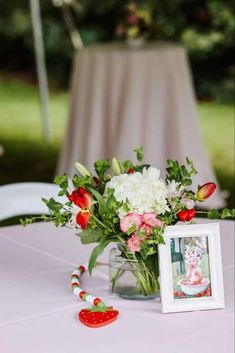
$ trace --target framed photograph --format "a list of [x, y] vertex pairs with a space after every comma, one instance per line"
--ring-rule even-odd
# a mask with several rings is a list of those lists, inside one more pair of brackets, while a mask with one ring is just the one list
[[165, 233], [165, 240], [166, 244], [159, 246], [160, 287], [161, 293], [162, 313], [186, 311], [203, 310], [224, 308], [224, 296], [222, 266], [220, 239], [220, 229], [218, 223], [210, 223], [208, 224], [168, 226]]

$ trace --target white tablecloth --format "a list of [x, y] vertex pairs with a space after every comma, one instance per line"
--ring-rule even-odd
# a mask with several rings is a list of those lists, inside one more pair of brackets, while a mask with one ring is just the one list
[[[199, 172], [195, 179], [195, 186], [210, 181], [216, 180], [202, 140], [187, 57], [185, 51], [182, 47], [164, 44], [148, 46], [140, 49], [128, 49], [128, 47], [109, 45], [84, 48], [75, 56], [72, 78], [70, 113], [66, 135], [58, 167], [58, 174], [68, 172], [71, 176], [74, 172], [74, 162], [79, 161], [90, 168], [95, 160], [115, 156], [121, 159], [135, 159], [133, 151], [138, 146], [144, 147], [146, 161], [164, 171], [167, 158], [176, 159], [183, 163], [186, 157], [192, 158]], [[224, 207], [223, 198], [218, 188], [216, 194], [207, 201], [207, 207]]]
[[[97, 352], [108, 353], [132, 352], [137, 353], [199, 353], [233, 353], [233, 302], [234, 280], [234, 253], [233, 222], [223, 221], [221, 225], [221, 231], [226, 308], [221, 310], [216, 310], [170, 314], [161, 314], [160, 304], [157, 300], [147, 301], [130, 301], [122, 299], [108, 293], [107, 289], [108, 283], [107, 266], [100, 266], [95, 270], [92, 279], [85, 274], [82, 280], [83, 288], [98, 296], [102, 297], [107, 303], [119, 309], [120, 313], [119, 319], [111, 325], [97, 329], [90, 329], [80, 323], [75, 316], [81, 308], [87, 305], [77, 300], [72, 294], [69, 286], [71, 273], [77, 265], [87, 260], [91, 246], [81, 246], [78, 238], [68, 229], [57, 229], [50, 224], [36, 224], [23, 228], [19, 226], [0, 228], [0, 353], [76, 353], [80, 352], [91, 353]], [[100, 260], [107, 261], [107, 250]]]

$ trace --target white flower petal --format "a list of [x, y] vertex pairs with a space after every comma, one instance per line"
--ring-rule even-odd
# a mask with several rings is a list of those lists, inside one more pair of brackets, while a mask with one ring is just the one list
[[[163, 213], [168, 210], [167, 201], [168, 190], [164, 182], [159, 179], [160, 175], [160, 171], [155, 168], [151, 167], [143, 170], [143, 174], [137, 172], [133, 174], [122, 174], [118, 176], [114, 176], [107, 184], [105, 189], [110, 188], [114, 189], [114, 196], [119, 202], [128, 200], [128, 204], [131, 212], [135, 212], [141, 214], [148, 212], [154, 212], [159, 214]], [[121, 218], [128, 213], [124, 210], [119, 208], [119, 217]]]

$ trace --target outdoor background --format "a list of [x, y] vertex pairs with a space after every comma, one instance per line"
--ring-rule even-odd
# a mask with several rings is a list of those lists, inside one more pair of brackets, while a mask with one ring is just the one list
[[[74, 51], [64, 19], [62, 8], [47, 0], [40, 1], [50, 89], [50, 109], [53, 131], [53, 141], [48, 144], [43, 139], [40, 117], [31, 20], [28, 0], [14, 0], [8, 1], [0, 0], [0, 144], [5, 149], [0, 157], [0, 184], [24, 181], [53, 181], [57, 159], [65, 129], [69, 104], [69, 82]], [[196, 90], [201, 127], [208, 153], [216, 172], [222, 189], [228, 191], [228, 206], [232, 207], [234, 203], [234, 80], [235, 66], [233, 61], [234, 53], [233, 41], [234, 29], [233, 2], [229, 0], [224, 1], [214, 0], [181, 0], [153, 1], [138, 1], [152, 7], [154, 19], [149, 39], [179, 43], [185, 46], [188, 51]], [[85, 0], [79, 2], [75, 1], [77, 10], [72, 14], [86, 45], [101, 42], [115, 41], [115, 28], [127, 1], [119, 0], [107, 0], [103, 1]], [[59, 6], [62, 0], [55, 0]]]

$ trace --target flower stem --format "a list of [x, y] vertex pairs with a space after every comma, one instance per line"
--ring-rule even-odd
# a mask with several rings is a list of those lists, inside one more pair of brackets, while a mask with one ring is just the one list
[[100, 224], [100, 225], [111, 233], [113, 233], [113, 231], [109, 228], [102, 222], [93, 214], [90, 216], [94, 219], [95, 219], [96, 222]]
[[199, 214], [208, 214], [208, 211], [200, 211], [196, 210], [196, 213]]

